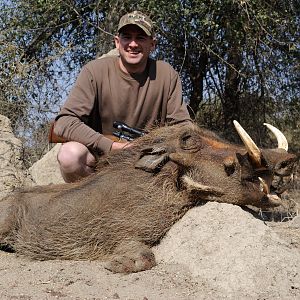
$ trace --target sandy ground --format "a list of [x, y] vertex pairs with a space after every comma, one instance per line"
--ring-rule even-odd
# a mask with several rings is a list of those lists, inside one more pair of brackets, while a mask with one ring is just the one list
[[171, 299], [300, 299], [300, 217], [291, 218], [286, 222], [271, 222], [262, 220], [237, 206], [228, 204], [208, 203], [191, 210], [178, 222], [174, 225], [160, 244], [154, 250], [158, 265], [151, 270], [127, 275], [113, 274], [105, 269], [103, 262], [95, 261], [31, 261], [25, 258], [18, 257], [13, 253], [0, 252], [0, 299], [138, 299], [142, 300]]
[[114, 299], [192, 299], [198, 291], [197, 284], [189, 274], [183, 270], [181, 266], [171, 265], [160, 265], [152, 270], [145, 272], [127, 275], [113, 274], [105, 270], [102, 263], [95, 261], [57, 261], [33, 262], [25, 259], [17, 258], [13, 254], [1, 253], [0, 256], [1, 261], [0, 266], [1, 281], [0, 284], [0, 298], [5, 299]]

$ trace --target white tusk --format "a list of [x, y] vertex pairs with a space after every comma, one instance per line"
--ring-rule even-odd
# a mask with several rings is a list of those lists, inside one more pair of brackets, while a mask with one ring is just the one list
[[256, 165], [261, 166], [261, 152], [260, 150], [251, 138], [239, 123], [235, 120], [234, 119], [233, 123], [238, 133], [244, 144], [249, 155], [256, 164]]
[[277, 128], [272, 125], [271, 125], [267, 123], [263, 123], [275, 136], [277, 139], [278, 144], [278, 148], [284, 149], [284, 150], [288, 151], [288, 142], [286, 138], [282, 132]]
[[260, 186], [261, 192], [265, 193], [267, 195], [269, 194], [269, 190], [268, 186], [264, 180], [260, 177], [258, 177], [258, 178], [260, 182]]

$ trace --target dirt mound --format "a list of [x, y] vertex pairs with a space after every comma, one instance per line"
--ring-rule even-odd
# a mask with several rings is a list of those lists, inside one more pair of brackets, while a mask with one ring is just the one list
[[157, 258], [162, 262], [181, 264], [188, 268], [194, 278], [203, 285], [208, 286], [215, 292], [215, 296], [226, 295], [233, 298], [251, 297], [255, 298], [264, 297], [288, 299], [286, 297], [300, 295], [300, 252], [278, 236], [272, 229], [263, 222], [237, 206], [228, 204], [208, 203], [203, 206], [190, 210], [181, 221], [173, 226], [165, 238], [157, 248], [156, 253]]

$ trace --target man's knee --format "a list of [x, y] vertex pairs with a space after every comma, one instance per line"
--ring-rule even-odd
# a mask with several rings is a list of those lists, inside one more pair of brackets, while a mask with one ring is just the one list
[[86, 165], [88, 155], [91, 155], [87, 147], [80, 143], [76, 142], [68, 142], [64, 144], [62, 144], [62, 145], [59, 152], [57, 156], [58, 161], [61, 167], [61, 168], [75, 171], [81, 168], [83, 166], [81, 165]]
[[67, 182], [73, 182], [78, 180], [91, 174], [95, 171], [96, 160], [93, 154], [89, 150], [86, 146], [77, 142], [68, 142], [63, 144], [57, 156], [58, 161], [60, 166], [61, 173], [66, 183]]

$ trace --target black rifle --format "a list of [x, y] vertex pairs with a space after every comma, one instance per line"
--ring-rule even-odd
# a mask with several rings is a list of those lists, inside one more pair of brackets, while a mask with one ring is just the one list
[[140, 129], [139, 129], [132, 127], [129, 126], [123, 122], [118, 121], [114, 121], [113, 123], [113, 127], [117, 129], [118, 129], [118, 131], [114, 131], [113, 134], [115, 136], [121, 139], [126, 139], [124, 140], [130, 141], [134, 140], [136, 138], [144, 136], [147, 132]]

